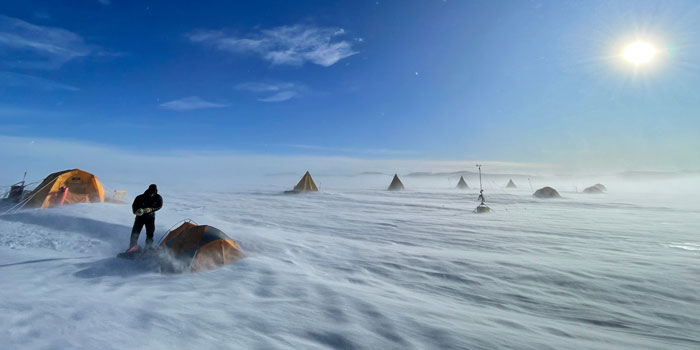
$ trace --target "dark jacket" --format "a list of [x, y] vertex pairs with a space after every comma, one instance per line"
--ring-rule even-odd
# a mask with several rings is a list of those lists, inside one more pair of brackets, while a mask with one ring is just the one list
[[132, 211], [135, 215], [138, 209], [152, 208], [153, 211], [150, 213], [144, 213], [143, 216], [155, 216], [155, 212], [161, 208], [163, 204], [162, 198], [156, 191], [152, 197], [150, 194], [151, 193], [148, 189], [147, 191], [140, 195], [135, 198], [132, 207]]

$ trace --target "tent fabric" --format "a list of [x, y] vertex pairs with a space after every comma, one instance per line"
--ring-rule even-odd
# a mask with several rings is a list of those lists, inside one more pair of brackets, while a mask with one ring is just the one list
[[170, 232], [163, 241], [159, 248], [163, 249], [177, 262], [185, 266], [187, 271], [192, 272], [199, 272], [214, 269], [234, 262], [242, 258], [243, 254], [237, 244], [222, 231], [214, 227], [206, 225], [201, 225], [197, 226], [190, 222], [185, 222], [181, 226]]
[[456, 187], [456, 188], [461, 189], [469, 189], [469, 187], [465, 180], [464, 179], [461, 175], [458, 183]]
[[294, 188], [293, 192], [318, 192], [318, 189], [311, 176], [308, 170], [298, 183]]
[[176, 228], [168, 232], [167, 236], [163, 239], [162, 240], [159, 246], [160, 247], [164, 245], [165, 243], [178, 234], [186, 229], [197, 226], [197, 225], [190, 221], [187, 221], [183, 223], [183, 224]]
[[541, 198], [558, 198], [562, 197], [560, 195], [554, 188], [550, 187], [544, 187], [542, 188], [537, 190], [533, 195], [534, 197]]
[[79, 169], [74, 169], [57, 172], [49, 175], [30, 193], [29, 199], [26, 204], [26, 207], [47, 208], [55, 205], [61, 187], [68, 187], [68, 193], [62, 204], [87, 203], [104, 202], [105, 196], [104, 188], [95, 175]]
[[597, 194], [604, 193], [604, 191], [598, 186], [596, 185], [585, 188], [583, 191], [585, 193], [590, 193]]
[[398, 176], [399, 175], [395, 174], [393, 179], [391, 183], [388, 188], [389, 191], [398, 191], [405, 190], [405, 188]]
[[514, 183], [512, 179], [511, 178], [506, 186], [506, 188], [517, 188], [517, 187]]

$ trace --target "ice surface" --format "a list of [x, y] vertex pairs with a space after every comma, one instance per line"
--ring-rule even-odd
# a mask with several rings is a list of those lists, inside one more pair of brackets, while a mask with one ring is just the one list
[[199, 274], [161, 275], [147, 264], [113, 257], [127, 247], [132, 216], [128, 206], [112, 204], [77, 205], [48, 210], [30, 210], [0, 217], [0, 337], [3, 349], [329, 349], [700, 349], [700, 202], [697, 195], [652, 193], [610, 186], [607, 194], [592, 196], [575, 192], [575, 186], [557, 187], [564, 198], [552, 201], [532, 198], [528, 183], [521, 183], [520, 189], [499, 189], [494, 183], [486, 193], [493, 214], [473, 215], [478, 189], [458, 190], [447, 180], [433, 186], [408, 177], [405, 192], [385, 192], [390, 176], [378, 177], [361, 185], [350, 178], [315, 178], [322, 192], [292, 196], [280, 194], [298, 180], [296, 175], [260, 190], [204, 190], [174, 183], [159, 185], [166, 205], [158, 214], [156, 238], [185, 217], [222, 229], [238, 242], [248, 257], [232, 265]]

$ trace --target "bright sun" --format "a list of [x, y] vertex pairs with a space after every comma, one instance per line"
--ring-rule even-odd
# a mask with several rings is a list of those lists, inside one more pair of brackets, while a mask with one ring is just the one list
[[625, 60], [633, 64], [638, 65], [646, 64], [652, 61], [656, 54], [656, 50], [654, 46], [647, 42], [641, 41], [637, 41], [626, 46], [623, 51], [622, 55]]

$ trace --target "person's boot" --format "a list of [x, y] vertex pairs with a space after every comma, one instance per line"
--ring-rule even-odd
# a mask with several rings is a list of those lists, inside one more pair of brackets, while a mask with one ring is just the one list
[[146, 241], [145, 245], [145, 249], [150, 249], [152, 248], [153, 240], [152, 238], [147, 238]]

